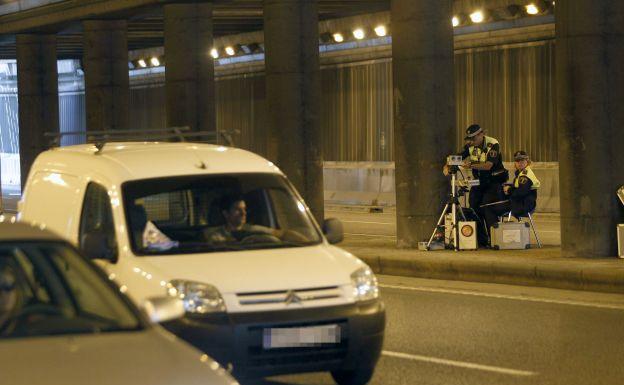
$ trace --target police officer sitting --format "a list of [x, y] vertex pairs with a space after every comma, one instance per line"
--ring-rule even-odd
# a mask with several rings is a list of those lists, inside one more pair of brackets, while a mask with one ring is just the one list
[[[481, 221], [485, 220], [486, 225], [488, 229], [497, 222], [498, 216], [490, 210], [484, 210], [479, 206], [499, 201], [503, 199], [503, 190], [502, 185], [508, 180], [508, 173], [503, 164], [500, 146], [499, 142], [494, 138], [485, 135], [485, 131], [477, 124], [473, 124], [467, 128], [465, 140], [468, 141], [460, 155], [464, 160], [464, 167], [472, 170], [473, 177], [479, 180], [480, 185], [472, 188], [470, 192], [469, 202], [470, 206], [475, 212]], [[486, 233], [480, 231], [479, 236], [479, 243], [482, 245], [488, 245], [488, 238]], [[445, 166], [444, 173], [448, 175], [448, 167]]]
[[531, 168], [531, 162], [527, 153], [522, 150], [514, 152], [515, 169], [516, 168], [513, 184], [504, 186], [504, 194], [510, 198], [510, 201], [498, 207], [494, 206], [493, 208], [499, 215], [511, 211], [512, 215], [518, 218], [525, 216], [536, 208], [537, 191], [540, 187], [540, 182]]

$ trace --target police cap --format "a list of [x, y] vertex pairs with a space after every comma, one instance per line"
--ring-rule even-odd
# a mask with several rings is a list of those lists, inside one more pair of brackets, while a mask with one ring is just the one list
[[528, 154], [523, 150], [519, 150], [514, 153], [514, 160], [517, 161], [524, 160], [528, 160], [529, 158]]
[[471, 139], [477, 135], [483, 132], [483, 129], [477, 124], [473, 124], [466, 129], [466, 135], [465, 139]]

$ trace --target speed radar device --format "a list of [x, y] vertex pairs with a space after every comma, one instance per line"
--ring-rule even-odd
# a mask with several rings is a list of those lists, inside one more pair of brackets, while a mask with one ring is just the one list
[[463, 165], [463, 159], [461, 155], [449, 155], [447, 158], [447, 165], [450, 166], [459, 166]]
[[478, 180], [458, 180], [456, 175], [463, 163], [463, 159], [461, 155], [448, 155], [446, 161], [449, 173], [451, 186], [451, 192], [428, 242], [424, 245], [418, 247], [422, 249], [431, 250], [435, 248], [434, 240], [439, 239], [440, 228], [444, 237], [444, 244], [452, 248], [456, 251], [461, 250], [476, 249], [476, 222], [467, 220], [466, 214], [459, 201], [459, 198], [468, 192], [471, 187], [480, 185]]

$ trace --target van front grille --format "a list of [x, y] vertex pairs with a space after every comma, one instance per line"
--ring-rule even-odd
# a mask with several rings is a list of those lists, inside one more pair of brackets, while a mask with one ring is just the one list
[[266, 292], [244, 293], [237, 294], [238, 301], [241, 306], [277, 304], [305, 303], [309, 302], [340, 298], [342, 294], [339, 287], [335, 286], [329, 287], [289, 290]]

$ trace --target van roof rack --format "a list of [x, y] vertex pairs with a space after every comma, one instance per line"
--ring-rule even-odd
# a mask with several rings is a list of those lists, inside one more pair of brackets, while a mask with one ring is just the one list
[[59, 147], [63, 137], [70, 136], [86, 136], [86, 143], [95, 145], [99, 153], [108, 142], [115, 141], [134, 141], [139, 142], [144, 141], [167, 140], [176, 139], [181, 142], [186, 142], [188, 138], [207, 138], [201, 143], [208, 143], [219, 144], [220, 137], [229, 146], [233, 146], [232, 133], [236, 133], [236, 131], [191, 131], [189, 126], [183, 126], [179, 127], [172, 127], [161, 129], [139, 129], [117, 130], [91, 131], [45, 132], [43, 136], [51, 138], [50, 147]]

